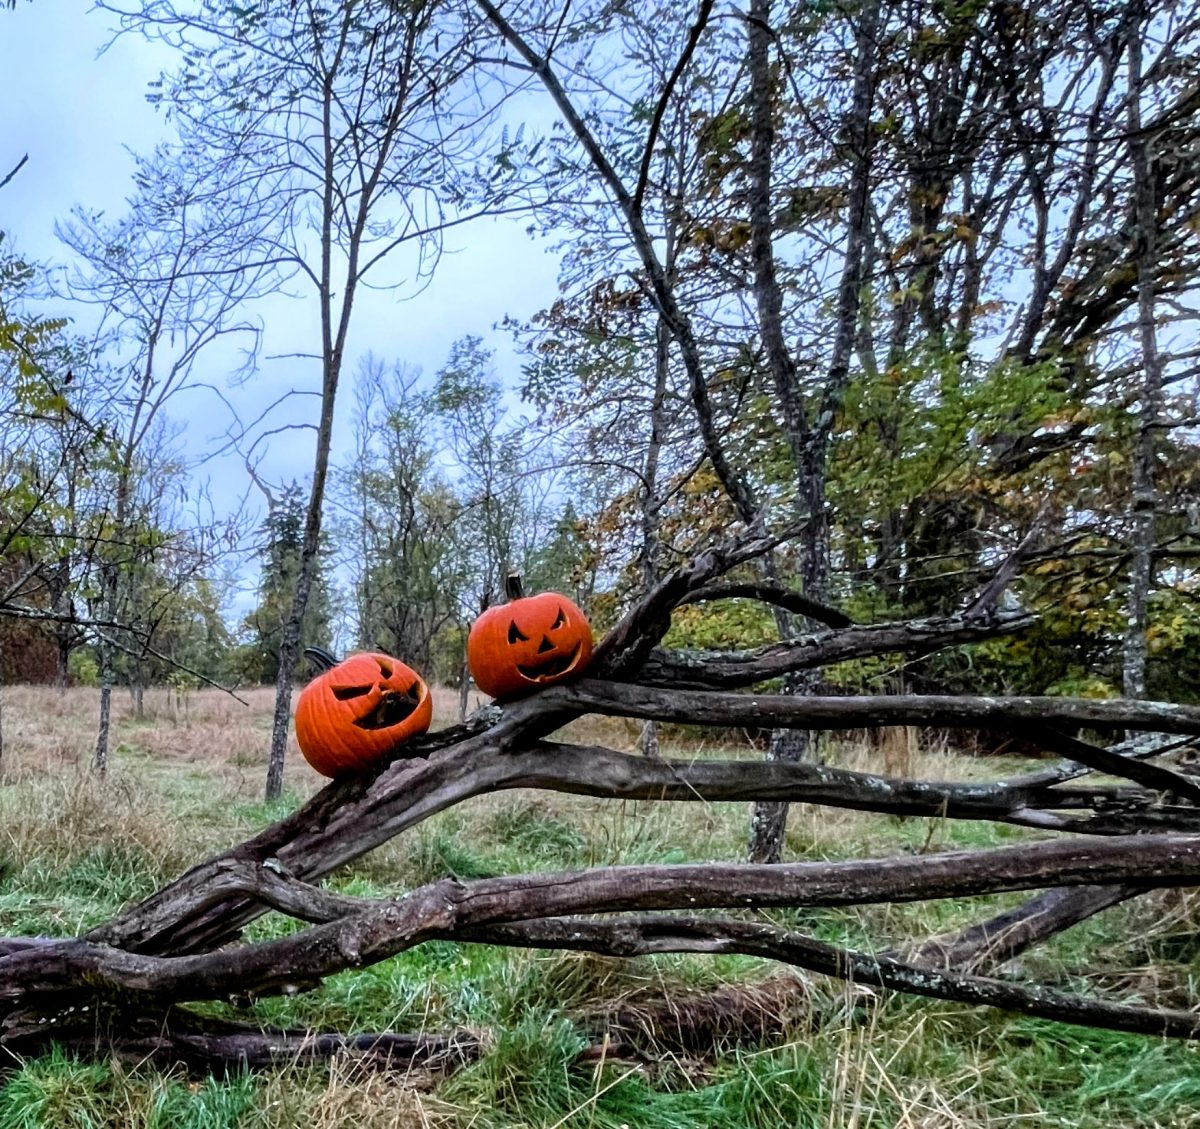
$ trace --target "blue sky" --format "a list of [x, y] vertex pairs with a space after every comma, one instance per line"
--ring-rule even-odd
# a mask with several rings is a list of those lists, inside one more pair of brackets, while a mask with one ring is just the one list
[[[75, 204], [120, 213], [132, 165], [126, 148], [148, 151], [166, 132], [157, 112], [145, 101], [146, 85], [171, 58], [161, 49], [128, 35], [100, 53], [109, 38], [107, 16], [76, 0], [39, 0], [0, 12], [0, 177], [26, 152], [30, 161], [0, 194], [0, 226], [25, 256], [45, 262], [62, 261], [67, 253], [52, 230]], [[433, 284], [417, 297], [403, 302], [387, 292], [365, 294], [357, 310], [339, 408], [339, 433], [345, 437], [353, 399], [351, 386], [357, 357], [369, 351], [419, 367], [428, 376], [441, 366], [453, 341], [466, 334], [482, 335], [498, 352], [498, 373], [512, 386], [518, 378], [518, 362], [506, 336], [492, 329], [504, 315], [527, 316], [552, 302], [556, 292], [556, 260], [524, 235], [524, 220], [483, 220], [451, 232]], [[245, 421], [254, 417], [286, 387], [316, 387], [317, 363], [264, 361], [259, 376], [227, 394]], [[310, 350], [316, 341], [312, 306], [276, 298], [256, 311], [265, 323], [263, 355]], [[275, 483], [305, 476], [311, 466], [312, 432], [290, 431], [270, 443], [261, 471]], [[229, 458], [206, 467], [214, 497], [230, 504], [244, 493], [248, 482], [239, 459]], [[217, 410], [189, 404], [185, 444], [194, 455], [225, 428]], [[294, 401], [291, 419], [315, 410], [316, 400], [307, 397]], [[215, 356], [206, 377], [223, 386], [225, 362]]]

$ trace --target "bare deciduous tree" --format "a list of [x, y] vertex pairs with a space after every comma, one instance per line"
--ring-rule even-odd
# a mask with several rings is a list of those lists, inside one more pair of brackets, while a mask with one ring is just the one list
[[[295, 351], [319, 364], [320, 409], [298, 579], [280, 650], [272, 744], [266, 786], [269, 799], [280, 794], [295, 664], [319, 544], [337, 390], [349, 349], [356, 298], [364, 284], [397, 286], [405, 274], [414, 290], [428, 282], [446, 226], [495, 209], [503, 178], [468, 197], [463, 161], [473, 149], [482, 111], [476, 89], [462, 80], [470, 62], [473, 28], [450, 3], [397, 5], [379, 0], [351, 0], [332, 9], [310, 2], [244, 6], [147, 0], [130, 6], [103, 4], [123, 25], [185, 50], [187, 61], [163, 80], [161, 100], [169, 109], [187, 147], [209, 163], [212, 201], [254, 233], [243, 254], [226, 265], [224, 271], [270, 268], [305, 285], [315, 300], [319, 333], [315, 347]], [[410, 256], [389, 280], [381, 271], [402, 251]]]
[[[162, 535], [137, 510], [139, 490], [153, 513], [163, 484], [156, 480], [169, 456], [166, 409], [186, 394], [210, 394], [211, 388], [197, 373], [197, 362], [221, 342], [256, 338], [256, 326], [234, 315], [243, 302], [257, 294], [265, 277], [262, 269], [224, 274], [219, 265], [236, 256], [245, 233], [238, 216], [225, 215], [210, 198], [204, 173], [197, 176], [185, 156], [161, 150], [138, 164], [139, 191], [126, 218], [115, 223], [81, 210], [59, 233], [82, 263], [67, 277], [68, 296], [97, 306], [105, 351], [99, 362], [106, 374], [102, 390], [93, 390], [93, 425], [101, 436], [89, 460], [97, 510], [89, 519], [94, 529], [96, 569], [95, 618], [113, 624], [127, 621], [132, 607], [129, 597], [139, 569], [153, 557], [155, 538]], [[114, 676], [114, 649], [121, 642], [116, 628], [98, 633], [101, 697], [100, 720], [93, 765], [102, 776], [107, 769], [110, 705]]]

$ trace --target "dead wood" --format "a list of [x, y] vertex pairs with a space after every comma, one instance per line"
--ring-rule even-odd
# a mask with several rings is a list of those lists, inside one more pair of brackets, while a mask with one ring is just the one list
[[[347, 1035], [335, 1032], [266, 1029], [200, 1017], [176, 1007], [160, 1015], [129, 1016], [106, 1009], [80, 1023], [77, 1012], [59, 1015], [53, 1026], [54, 1043], [79, 1055], [117, 1058], [130, 1064], [152, 1063], [164, 1070], [183, 1068], [190, 1077], [223, 1076], [249, 1068], [312, 1066], [340, 1059], [352, 1063], [356, 1069], [405, 1073], [451, 1071], [476, 1060], [486, 1048], [487, 1040], [477, 1032], [399, 1034], [390, 1032]], [[43, 1050], [46, 1040], [43, 1025], [33, 1022], [25, 1032], [14, 1025], [5, 1036], [4, 1056], [0, 1056], [0, 1073], [28, 1055]]]
[[1106, 909], [1144, 892], [1142, 888], [1130, 884], [1050, 888], [1019, 906], [957, 932], [930, 938], [913, 948], [906, 956], [911, 963], [937, 969], [981, 972], [998, 967], [1026, 950]]
[[349, 968], [367, 966], [431, 939], [480, 939], [479, 928], [540, 917], [650, 910], [838, 906], [970, 896], [1058, 885], [1088, 885], [1122, 882], [1142, 888], [1200, 885], [1200, 836], [1149, 835], [1108, 839], [1064, 839], [986, 850], [823, 863], [652, 865], [526, 875], [471, 881], [441, 880], [392, 901], [334, 895], [262, 865], [229, 863], [223, 867], [223, 893], [235, 892], [304, 920], [325, 922], [303, 932], [255, 944], [173, 957], [137, 953], [88, 940], [65, 940], [25, 948], [3, 959], [0, 1003], [53, 1011], [78, 998], [82, 984], [94, 995], [137, 999], [143, 1008], [247, 994], [280, 994], [310, 988], [326, 977]]
[[950, 647], [963, 645], [1021, 631], [1035, 622], [1035, 617], [1025, 612], [1004, 612], [982, 617], [965, 615], [870, 625], [850, 625], [836, 630], [819, 632], [743, 651], [718, 651], [652, 650], [637, 670], [636, 680], [642, 685], [701, 690], [734, 689], [773, 679], [795, 671], [822, 668], [848, 659], [896, 654], [914, 658]]
[[656, 915], [609, 922], [567, 920], [530, 922], [497, 931], [494, 937], [512, 943], [624, 956], [682, 952], [747, 954], [771, 959], [848, 982], [949, 1001], [993, 1007], [1066, 1023], [1159, 1036], [1194, 1039], [1200, 1037], [1200, 1012], [1186, 1009], [1144, 1007], [1088, 997], [1041, 985], [1029, 985], [946, 970], [924, 968], [887, 955], [876, 956], [834, 946], [820, 940], [767, 925], [732, 920]]
[[597, 1015], [585, 1015], [580, 1022], [593, 1038], [602, 1037], [624, 1055], [633, 1050], [641, 1056], [660, 1058], [665, 1054], [707, 1056], [735, 1047], [762, 1045], [780, 1041], [799, 1026], [810, 1021], [811, 989], [808, 982], [791, 973], [744, 985], [726, 985], [708, 992], [633, 998], [609, 1006]]
[[[1031, 620], [1023, 612], [843, 628], [735, 655], [672, 655], [659, 649], [673, 609], [683, 601], [739, 591], [717, 582], [724, 572], [770, 549], [779, 539], [756, 533], [708, 552], [664, 577], [598, 646], [592, 677], [479, 713], [461, 725], [416, 739], [370, 773], [333, 782], [290, 816], [185, 875], [79, 939], [0, 938], [0, 1049], [27, 1054], [53, 1037], [81, 1047], [177, 1059], [197, 1070], [353, 1053], [370, 1062], [436, 1062], [439, 1055], [479, 1053], [468, 1036], [349, 1036], [233, 1029], [190, 1016], [180, 1004], [310, 990], [330, 975], [374, 963], [430, 939], [583, 950], [620, 957], [659, 952], [742, 952], [867, 985], [1116, 1029], [1196, 1038], [1200, 1021], [1191, 1011], [1136, 1007], [972, 974], [1147, 888], [1200, 886], [1200, 785], [1162, 759], [1200, 732], [1200, 709], [1159, 702], [931, 695], [840, 697], [721, 692], [853, 654], [919, 653], [1018, 630]], [[320, 879], [441, 811], [483, 792], [534, 787], [606, 798], [690, 802], [794, 801], [904, 817], [987, 820], [1038, 829], [1056, 837], [990, 850], [757, 866], [728, 863], [618, 867], [429, 884], [396, 899], [357, 899], [320, 888]], [[816, 764], [667, 760], [554, 741], [555, 729], [587, 712], [709, 726], [848, 730], [887, 724], [1015, 731], [1070, 760], [1009, 780], [984, 783], [907, 779]], [[911, 959], [851, 952], [744, 917], [767, 907], [842, 906], [1044, 889], [1020, 908], [916, 948]], [[311, 925], [299, 933], [254, 944], [238, 943], [243, 926], [272, 908]], [[681, 1046], [723, 1037], [717, 1016], [699, 1010], [671, 1036]], [[766, 1018], [737, 1018], [745, 993], [726, 1001], [731, 1034], [773, 1029]], [[1107, 748], [1072, 735], [1081, 728], [1148, 734]], [[733, 917], [696, 918], [700, 910], [724, 910]]]

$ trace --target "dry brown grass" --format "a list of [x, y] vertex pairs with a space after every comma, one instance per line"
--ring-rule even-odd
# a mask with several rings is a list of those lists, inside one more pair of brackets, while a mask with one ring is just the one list
[[[113, 692], [111, 749], [124, 748], [166, 761], [202, 762], [208, 767], [266, 765], [274, 699], [273, 687], [255, 687], [232, 695], [211, 688], [181, 693], [169, 688], [149, 688], [144, 695], [142, 716], [136, 716], [132, 696], [122, 689]], [[50, 687], [19, 685], [0, 688], [3, 699], [4, 761], [0, 768], [8, 777], [28, 771], [59, 771], [68, 766], [88, 766], [93, 752], [99, 717], [98, 691], [78, 686], [62, 693]], [[614, 742], [619, 747], [631, 747], [637, 735], [632, 726], [618, 719], [588, 717], [572, 724], [564, 731], [569, 739], [582, 742]], [[458, 690], [434, 686], [434, 730], [458, 720]], [[288, 768], [296, 771], [295, 781], [320, 782], [320, 777], [303, 762], [293, 736], [289, 739]], [[473, 711], [488, 700], [472, 691], [468, 708]]]
[[363, 1072], [355, 1067], [352, 1059], [334, 1059], [322, 1084], [313, 1088], [311, 1071], [281, 1071], [270, 1076], [259, 1101], [260, 1119], [254, 1122], [263, 1129], [340, 1129], [449, 1129], [466, 1124], [460, 1109], [438, 1099], [429, 1093], [430, 1080], [418, 1075]]
[[[180, 695], [166, 688], [147, 691], [140, 719], [127, 692], [114, 693], [110, 777], [100, 786], [89, 771], [98, 717], [96, 690], [20, 686], [4, 688], [4, 754], [0, 777], [9, 786], [4, 837], [11, 852], [23, 857], [36, 848], [67, 859], [85, 843], [133, 843], [160, 862], [163, 872], [195, 862], [195, 852], [220, 849], [253, 829], [235, 814], [262, 799], [274, 696], [270, 687], [241, 692], [246, 704], [211, 688]], [[587, 846], [581, 862], [591, 865], [660, 860], [677, 848], [681, 858], [740, 858], [748, 805], [739, 803], [612, 801], [535, 790], [479, 796], [358, 864], [374, 878], [394, 880], [409, 870], [423, 843], [451, 827], [466, 843], [483, 838], [501, 814], [517, 809], [533, 817], [564, 821], [578, 829]], [[970, 779], [998, 771], [995, 765], [954, 755], [944, 748], [917, 748], [911, 734], [900, 729], [889, 745], [823, 740], [820, 752], [825, 761], [856, 769], [944, 779]], [[794, 804], [789, 830], [793, 850], [815, 856], [897, 851], [896, 822], [860, 812]], [[638, 727], [619, 719], [589, 716], [572, 723], [563, 733], [567, 739], [633, 751]], [[685, 744], [664, 742], [664, 755], [686, 759], [762, 756], [732, 734], [729, 744], [694, 737]], [[293, 805], [326, 783], [301, 758], [292, 736], [286, 763], [285, 795]], [[921, 849], [932, 849], [947, 842], [950, 823], [912, 820]], [[457, 691], [435, 689], [435, 726], [457, 718]]]

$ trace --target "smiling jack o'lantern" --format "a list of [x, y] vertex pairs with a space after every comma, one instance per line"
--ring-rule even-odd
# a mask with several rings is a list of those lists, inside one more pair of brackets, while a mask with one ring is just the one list
[[333, 777], [367, 770], [412, 737], [427, 731], [432, 717], [432, 700], [427, 685], [410, 667], [388, 655], [377, 653], [357, 653], [338, 663], [328, 653], [312, 647], [304, 653], [326, 669], [305, 687], [298, 698], [295, 714], [296, 735], [302, 753], [312, 767], [325, 776]]
[[480, 690], [498, 699], [516, 697], [582, 673], [592, 654], [592, 632], [586, 617], [572, 601], [557, 593], [544, 593], [528, 597], [523, 596], [519, 576], [510, 575], [505, 583], [509, 602], [484, 611], [473, 624], [467, 642], [468, 667]]

